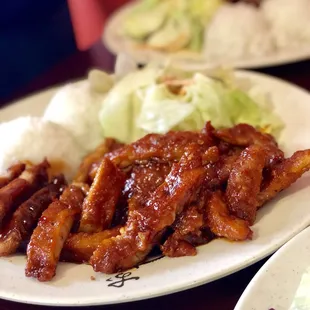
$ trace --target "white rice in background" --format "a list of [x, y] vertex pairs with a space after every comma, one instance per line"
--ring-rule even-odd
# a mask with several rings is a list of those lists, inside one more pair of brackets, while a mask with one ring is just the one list
[[46, 157], [50, 163], [56, 166], [64, 166], [64, 173], [68, 180], [71, 180], [78, 168], [82, 159], [83, 152], [69, 132], [60, 126], [51, 122], [42, 119], [38, 117], [20, 117], [11, 121], [2, 123], [0, 126], [0, 173], [2, 173], [10, 166], [16, 162], [26, 160], [35, 164], [39, 163]]
[[88, 80], [69, 84], [60, 89], [52, 99], [45, 112], [44, 119], [58, 124], [68, 130], [74, 137], [80, 146], [87, 152], [91, 151], [103, 141], [102, 130], [98, 117], [102, 104], [102, 102], [105, 97], [105, 93], [101, 93], [93, 90]]
[[218, 10], [208, 28], [206, 29], [205, 34], [203, 52], [207, 59], [212, 60], [220, 59], [224, 60], [233, 60], [270, 54], [274, 51], [275, 47], [269, 31], [267, 22], [260, 11], [255, 8], [254, 6], [242, 3], [236, 4], [225, 4]]
[[270, 25], [277, 47], [282, 48], [306, 45], [310, 45], [310, 0], [265, 0], [262, 5], [261, 9], [263, 14]]

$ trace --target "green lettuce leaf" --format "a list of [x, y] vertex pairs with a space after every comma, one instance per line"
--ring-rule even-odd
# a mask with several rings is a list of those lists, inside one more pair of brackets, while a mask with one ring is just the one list
[[218, 82], [212, 79], [201, 74], [196, 74], [193, 78], [193, 83], [185, 88], [186, 93], [185, 97], [185, 101], [191, 103], [197, 109], [201, 116], [203, 121], [204, 122], [212, 120], [212, 124], [216, 127], [227, 127], [232, 126], [233, 123], [231, 119], [230, 114], [225, 111], [228, 99], [227, 92], [223, 86]]
[[142, 98], [138, 97], [137, 90], [141, 89], [147, 86], [154, 84], [161, 73], [160, 69], [153, 67], [148, 67], [143, 70], [135, 71], [127, 75], [118, 82], [112, 89], [104, 100], [102, 108], [99, 115], [99, 120], [103, 130], [104, 137], [112, 137], [122, 142], [126, 142], [133, 141], [145, 134], [136, 124], [136, 120], [137, 116], [140, 112], [142, 104]]
[[[171, 130], [201, 130], [206, 121], [211, 121], [216, 128], [223, 127], [230, 127], [239, 123], [246, 123], [262, 129], [266, 132], [277, 135], [283, 127], [282, 121], [273, 113], [271, 104], [265, 98], [260, 100], [260, 105], [251, 94], [236, 87], [235, 83], [230, 84], [235, 86], [229, 86], [222, 81], [198, 73], [188, 80], [178, 80], [183, 86], [182, 91], [174, 93], [170, 90], [162, 74], [167, 77], [168, 71], [159, 69], [155, 67], [148, 67], [142, 70], [129, 74], [114, 86], [105, 99], [99, 116], [105, 137], [113, 137], [123, 142], [128, 143], [132, 142], [148, 133], [165, 133]], [[255, 96], [259, 99], [264, 97]]]
[[191, 105], [184, 101], [180, 98], [169, 91], [165, 85], [153, 85], [145, 90], [143, 97], [143, 105], [137, 123], [139, 127], [147, 132], [160, 133], [165, 133], [184, 121], [187, 117], [193, 113], [195, 108]]

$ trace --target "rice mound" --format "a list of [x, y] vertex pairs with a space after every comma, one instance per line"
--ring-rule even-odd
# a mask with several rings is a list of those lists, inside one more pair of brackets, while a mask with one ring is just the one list
[[46, 157], [52, 166], [55, 167], [55, 172], [63, 171], [67, 179], [71, 181], [79, 166], [83, 155], [83, 151], [79, 146], [69, 132], [58, 125], [38, 117], [20, 117], [11, 121], [0, 124], [0, 172], [2, 173], [11, 165], [18, 161], [29, 161], [35, 164], [39, 163]]
[[79, 145], [87, 152], [91, 151], [102, 142], [103, 138], [101, 126], [98, 117], [105, 94], [94, 91], [91, 86], [88, 80], [83, 81], [66, 85], [59, 90], [52, 99], [45, 112], [43, 118], [58, 124], [68, 130], [74, 137]]
[[221, 7], [214, 16], [209, 26], [205, 31], [203, 52], [208, 60], [227, 60], [227, 61], [249, 57], [266, 55], [272, 53], [275, 48], [272, 38], [269, 32], [268, 24], [261, 12], [251, 5], [243, 3], [239, 3], [235, 4], [226, 4]]
[[265, 0], [262, 4], [262, 12], [271, 27], [271, 32], [278, 48], [295, 47], [305, 45], [309, 46], [310, 40], [310, 0]]

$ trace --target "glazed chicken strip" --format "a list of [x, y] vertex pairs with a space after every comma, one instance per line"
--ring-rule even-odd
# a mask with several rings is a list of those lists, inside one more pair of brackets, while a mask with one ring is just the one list
[[212, 193], [211, 197], [206, 207], [206, 222], [211, 231], [217, 236], [226, 238], [232, 241], [241, 241], [251, 239], [252, 235], [252, 232], [247, 221], [237, 218], [231, 215], [230, 214], [221, 192], [217, 191], [217, 192]]
[[0, 189], [0, 227], [2, 226], [4, 218], [13, 212], [16, 207], [24, 201], [28, 199], [31, 195], [45, 185], [48, 178], [47, 169], [49, 165], [47, 161], [40, 163], [42, 164], [27, 167], [25, 171], [17, 178], [12, 181], [8, 184]]
[[104, 240], [94, 253], [90, 261], [95, 271], [110, 273], [130, 268], [141, 262], [151, 250], [156, 241], [156, 237], [168, 226], [172, 225], [176, 217], [198, 192], [205, 177], [206, 172], [202, 164], [202, 156], [200, 147], [196, 144], [190, 146], [185, 152], [180, 161], [172, 166], [172, 168], [164, 183], [153, 192], [143, 208], [129, 212], [127, 224], [121, 231], [121, 235], [110, 239]]
[[93, 183], [92, 184], [89, 192], [84, 202], [80, 224], [79, 231], [82, 232], [92, 233], [101, 231], [110, 227], [115, 211], [116, 205], [125, 183], [125, 176], [108, 158], [104, 158], [97, 173]]
[[130, 176], [126, 181], [124, 186], [123, 195], [126, 200], [129, 199], [131, 203], [129, 205], [130, 207], [135, 209], [142, 206], [147, 200], [153, 191], [157, 189], [165, 180], [171, 169], [171, 166], [168, 164], [149, 161], [147, 164], [135, 165], [132, 169]]
[[157, 189], [158, 186], [162, 184], [167, 176], [171, 169], [171, 165], [168, 163], [161, 163], [154, 161], [150, 161], [145, 164], [134, 165], [131, 170], [129, 177], [126, 179], [125, 183], [120, 200], [118, 203], [113, 220], [112, 225], [125, 225], [127, 219], [128, 211], [136, 209], [143, 207], [145, 203], [153, 191]]
[[83, 160], [75, 177], [74, 178], [74, 182], [79, 183], [88, 183], [89, 181], [89, 175], [92, 169], [92, 166], [97, 164], [99, 161], [99, 166], [102, 159], [105, 154], [121, 147], [123, 145], [122, 144], [111, 138], [106, 138], [103, 143], [98, 146], [95, 150], [86, 156]]
[[0, 188], [4, 187], [5, 186], [20, 175], [25, 169], [25, 166], [27, 166], [23, 163], [18, 163], [8, 168], [5, 175], [1, 176], [0, 177]]
[[26, 201], [18, 207], [14, 213], [12, 218], [4, 228], [0, 235], [0, 256], [6, 256], [15, 253], [22, 242], [27, 240], [30, 236], [34, 227], [42, 213], [54, 200], [58, 198], [65, 183], [64, 176], [60, 176], [53, 179], [51, 183], [34, 194]]
[[233, 145], [244, 146], [248, 146], [252, 144], [260, 144], [271, 143], [277, 145], [276, 141], [271, 135], [260, 132], [250, 125], [246, 124], [239, 124], [235, 126], [230, 128], [217, 129], [212, 132], [216, 137]]
[[91, 234], [82, 232], [74, 234], [70, 234], [64, 245], [61, 255], [61, 260], [70, 262], [81, 263], [87, 263], [91, 257], [93, 253], [102, 242], [103, 240], [114, 237], [120, 234], [120, 227], [116, 227], [100, 232]]
[[202, 213], [199, 212], [196, 205], [190, 206], [182, 213], [174, 226], [174, 231], [172, 235], [170, 235], [161, 248], [164, 255], [169, 257], [192, 256], [196, 255], [197, 251], [191, 241], [192, 237], [200, 236], [201, 232], [200, 230], [204, 224], [203, 217]]
[[108, 154], [107, 156], [112, 160], [114, 164], [122, 168], [129, 166], [135, 163], [152, 159], [157, 159], [164, 162], [175, 161], [179, 161], [189, 143], [196, 143], [205, 149], [208, 147], [213, 145], [213, 141], [206, 134], [191, 132], [181, 131], [179, 132], [169, 132], [165, 135], [155, 134], [150, 134], [135, 142]]
[[271, 179], [264, 187], [261, 191], [258, 196], [258, 206], [260, 207], [268, 201], [275, 197], [280, 191], [286, 189], [299, 179], [302, 175], [310, 169], [310, 150], [296, 151], [290, 158], [286, 159], [281, 163], [276, 166], [272, 171], [272, 175]]
[[238, 159], [241, 153], [241, 150], [237, 150], [230, 154], [226, 154], [220, 157], [219, 161], [216, 164], [217, 177], [219, 181], [220, 184], [226, 183], [228, 179], [232, 170], [233, 170], [234, 166]]
[[225, 194], [229, 209], [233, 214], [240, 218], [248, 221], [251, 226], [254, 223], [256, 216], [258, 201], [257, 197], [260, 191], [260, 187], [262, 182], [262, 173], [265, 163], [266, 154], [264, 149], [261, 146], [253, 144], [242, 151], [231, 172], [229, 177]]
[[53, 201], [43, 213], [39, 220], [38, 224], [31, 237], [27, 250], [27, 261], [25, 273], [27, 277], [32, 277], [36, 278], [40, 281], [49, 281], [55, 276], [56, 268], [63, 245], [68, 236], [74, 221], [74, 218], [80, 213], [84, 197], [84, 193], [78, 186], [71, 185], [65, 189], [59, 200]]
[[284, 155], [283, 151], [279, 149], [276, 141], [271, 135], [263, 133], [257, 130], [253, 127], [247, 124], [239, 124], [234, 127], [216, 130], [213, 131], [213, 134], [218, 138], [233, 145], [244, 146], [246, 147], [255, 144], [262, 146], [266, 152], [266, 165], [271, 167], [276, 164], [280, 162], [284, 159]]

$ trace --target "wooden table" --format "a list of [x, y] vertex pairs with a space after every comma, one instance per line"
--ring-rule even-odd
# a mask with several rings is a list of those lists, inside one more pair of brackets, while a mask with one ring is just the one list
[[[252, 278], [266, 260], [266, 258], [256, 264], [234, 274], [208, 284], [193, 289], [170, 295], [153, 299], [130, 303], [110, 306], [95, 307], [91, 309], [131, 310], [160, 309], [160, 310], [169, 309], [187, 310], [191, 309], [196, 310], [233, 310], [242, 293]], [[40, 90], [47, 87], [84, 76], [90, 68], [96, 67], [109, 71], [113, 71], [114, 58], [99, 42], [90, 51], [77, 53], [64, 62], [38, 78], [19, 92], [15, 94], [11, 99], [16, 99], [32, 92]], [[259, 70], [261, 72], [279, 77], [293, 83], [310, 90], [310, 61], [306, 61], [290, 65]], [[0, 310], [19, 310], [42, 309], [52, 309], [47, 307], [27, 305], [1, 300], [0, 301]], [[90, 309], [90, 307], [82, 308], [83, 309]], [[57, 308], [60, 309], [71, 309], [69, 308]]]

